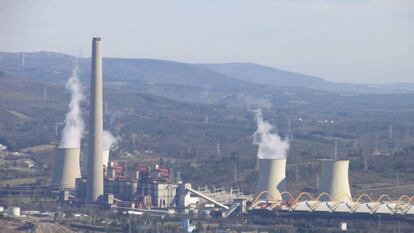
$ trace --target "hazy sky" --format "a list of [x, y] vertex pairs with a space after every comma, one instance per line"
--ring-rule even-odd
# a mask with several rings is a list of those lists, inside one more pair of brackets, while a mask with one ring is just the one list
[[133, 0], [115, 0], [111, 1], [99, 0], [0, 0], [0, 51], [28, 51], [51, 50], [78, 55], [81, 48], [84, 56], [89, 56], [91, 37], [100, 35], [104, 44], [104, 55], [114, 57], [156, 58], [188, 62], [253, 62], [287, 70], [318, 76], [330, 81], [379, 83], [386, 82], [414, 82], [414, 0], [162, 0], [149, 0], [145, 1]]

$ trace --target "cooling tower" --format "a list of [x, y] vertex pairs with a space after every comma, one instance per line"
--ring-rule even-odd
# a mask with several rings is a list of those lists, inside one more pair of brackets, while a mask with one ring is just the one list
[[102, 71], [102, 63], [101, 38], [93, 38], [92, 45], [91, 71], [90, 100], [90, 115], [88, 141], [88, 153], [87, 176], [87, 196], [86, 198], [88, 202], [92, 202], [97, 201], [100, 196], [103, 195], [103, 157], [103, 108]]
[[76, 178], [81, 178], [80, 165], [80, 148], [55, 148], [55, 162], [51, 186], [54, 188], [61, 190], [74, 189], [75, 185]]
[[[268, 192], [277, 200], [282, 200], [281, 192], [286, 191], [286, 175], [285, 171], [286, 163], [286, 159], [258, 159], [258, 173], [259, 175], [256, 192], [258, 194], [264, 191]], [[265, 199], [271, 199], [268, 195]]]
[[[106, 168], [108, 167], [109, 157], [109, 153], [111, 153], [107, 150], [103, 150], [102, 155], [102, 163], [105, 169]], [[83, 163], [83, 169], [85, 169], [81, 171], [86, 172], [85, 168], [88, 167], [88, 158], [85, 158], [85, 156], [83, 156], [82, 165]]]
[[[349, 184], [348, 176], [349, 160], [335, 160], [328, 159], [324, 160], [321, 160], [321, 166], [320, 185], [319, 189], [320, 193], [326, 192], [332, 197], [332, 201], [336, 201], [338, 202], [345, 201], [347, 202], [352, 201]], [[321, 200], [327, 201], [329, 198], [324, 198]]]
[[103, 150], [102, 159], [102, 163], [104, 167], [108, 167], [109, 157], [109, 151], [107, 150]]

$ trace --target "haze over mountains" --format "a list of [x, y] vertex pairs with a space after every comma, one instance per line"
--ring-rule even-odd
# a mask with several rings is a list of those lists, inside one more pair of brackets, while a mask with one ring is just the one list
[[[274, 68], [251, 63], [202, 64], [192, 64], [161, 60], [149, 59], [104, 58], [104, 67], [105, 81], [121, 84], [125, 82], [141, 82], [187, 86], [216, 89], [245, 89], [254, 88], [252, 84], [260, 86], [295, 87], [326, 91], [356, 93], [406, 93], [414, 92], [414, 84], [380, 84], [376, 85], [364, 84], [336, 83], [327, 81], [317, 77], [281, 70]], [[65, 54], [46, 52], [37, 52], [35, 53], [0, 53], [0, 67], [3, 72], [9, 72], [38, 80], [49, 82], [55, 82], [62, 78], [66, 78], [68, 73], [73, 68], [76, 58]], [[89, 74], [89, 58], [80, 58], [79, 62], [84, 78]]]
[[[275, 125], [281, 136], [289, 134], [289, 121], [294, 134], [289, 159], [293, 161], [314, 154], [321, 158], [327, 158], [332, 154], [334, 138], [338, 139], [342, 156], [353, 153], [355, 142], [366, 141], [372, 148], [374, 135], [382, 135], [382, 142], [388, 134], [388, 125], [392, 124], [394, 138], [406, 137], [407, 125], [413, 125], [414, 92], [408, 93], [399, 85], [394, 89], [389, 85], [382, 85], [378, 88], [365, 85], [331, 83], [319, 78], [275, 69], [254, 64], [190, 64], [161, 60], [143, 59], [104, 58], [104, 76], [105, 128], [121, 138], [120, 146], [129, 150], [150, 151], [157, 155], [181, 160], [181, 170], [184, 177], [204, 184], [208, 176], [208, 182], [229, 183], [230, 171], [216, 164], [231, 164], [230, 155], [237, 153], [242, 179], [241, 187], [254, 189], [254, 179], [250, 179], [254, 173], [257, 148], [252, 143], [252, 135], [256, 129], [256, 121], [250, 109], [261, 107], [266, 120]], [[65, 91], [64, 86], [76, 63], [80, 69], [80, 78], [87, 89], [90, 78], [90, 59], [74, 57], [57, 53], [0, 53], [0, 143], [15, 151], [33, 146], [54, 144], [59, 138], [59, 125], [64, 119], [70, 96]], [[87, 120], [89, 100], [81, 106]], [[203, 166], [192, 167], [193, 161], [200, 162]], [[221, 153], [217, 154], [217, 143], [221, 144]], [[221, 175], [212, 178], [208, 175], [212, 173]], [[89, 95], [88, 89], [84, 95]]]
[[227, 63], [225, 64], [203, 64], [203, 66], [221, 73], [244, 81], [269, 85], [279, 86], [304, 87], [319, 90], [332, 91], [366, 93], [402, 93], [414, 91], [414, 84], [401, 83], [385, 84], [380, 84], [376, 85], [370, 84], [363, 84], [341, 83], [330, 82], [317, 77], [292, 72], [252, 63]]

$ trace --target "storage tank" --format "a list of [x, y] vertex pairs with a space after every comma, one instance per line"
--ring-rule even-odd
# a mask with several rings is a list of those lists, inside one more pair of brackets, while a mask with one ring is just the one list
[[9, 216], [16, 217], [20, 217], [20, 207], [12, 206], [8, 208], [8, 212], [7, 210]]
[[80, 148], [63, 148], [55, 147], [55, 162], [51, 185], [52, 187], [60, 190], [75, 189], [76, 185], [76, 179], [81, 177], [80, 164]]
[[131, 181], [130, 194], [130, 200], [134, 200], [134, 198], [137, 192], [138, 186], [138, 182], [136, 181]]
[[[285, 169], [286, 165], [286, 159], [258, 159], [258, 176], [259, 174], [256, 192], [258, 194], [264, 191], [266, 191], [272, 195], [276, 200], [282, 200], [281, 192], [286, 191], [286, 185], [287, 187], [286, 178], [286, 173]], [[267, 195], [262, 197], [265, 199], [269, 199], [271, 198]]]
[[[351, 202], [352, 198], [350, 190], [348, 175], [349, 164], [349, 160], [341, 160], [325, 159], [321, 161], [321, 168], [320, 183], [319, 192], [322, 193], [326, 192], [332, 197], [332, 201], [343, 202]], [[329, 198], [325, 197], [320, 200], [324, 201], [328, 201]]]

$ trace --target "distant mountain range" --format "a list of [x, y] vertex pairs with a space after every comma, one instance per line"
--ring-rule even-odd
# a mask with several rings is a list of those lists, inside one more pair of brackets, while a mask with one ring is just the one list
[[255, 83], [259, 83], [268, 85], [281, 86], [299, 86], [303, 87], [314, 86], [322, 86], [326, 85], [330, 83], [320, 78], [297, 73], [281, 70], [274, 68], [266, 66], [256, 64], [252, 63], [226, 63], [224, 64], [199, 64], [202, 66], [215, 71], [226, 75], [230, 77], [236, 78], [245, 81]]
[[[343, 83], [330, 82], [317, 77], [281, 70], [271, 67], [250, 63], [203, 64], [192, 64], [161, 60], [145, 59], [104, 58], [104, 70], [105, 80], [112, 82], [143, 82], [147, 84], [163, 84], [198, 87], [212, 89], [235, 89], [247, 91], [251, 88], [262, 88], [266, 86], [304, 88], [323, 91], [354, 93], [414, 93], [414, 84], [406, 83], [380, 84], [376, 85]], [[47, 82], [56, 82], [65, 80], [76, 62], [75, 57], [59, 53], [45, 52], [36, 52], [34, 53], [0, 53], [0, 71], [7, 72]], [[89, 73], [89, 67], [90, 59], [82, 58], [77, 61], [81, 68], [82, 75], [85, 79]]]
[[[235, 63], [231, 64], [191, 64], [149, 59], [104, 58], [104, 91], [106, 126], [125, 138], [129, 138], [132, 132], [141, 132], [143, 136], [140, 141], [143, 149], [147, 145], [165, 154], [185, 155], [189, 140], [200, 155], [215, 154], [216, 142], [221, 141], [236, 144], [227, 148], [229, 154], [241, 145], [245, 146], [241, 151], [247, 156], [255, 153], [255, 148], [251, 147], [251, 133], [255, 130], [254, 117], [248, 110], [261, 107], [269, 122], [276, 123], [281, 133], [288, 132], [288, 119], [307, 119], [306, 123], [327, 119], [351, 123], [356, 119], [363, 119], [363, 127], [357, 126], [349, 128], [342, 125], [337, 134], [345, 138], [351, 138], [366, 133], [366, 127], [381, 127], [388, 124], [378, 121], [378, 115], [386, 110], [391, 114], [399, 114], [400, 122], [409, 122], [412, 118], [414, 94], [381, 94], [396, 92], [408, 92], [411, 85], [383, 85], [377, 86], [331, 83], [319, 78], [275, 69], [254, 64]], [[22, 148], [34, 145], [43, 144], [56, 139], [55, 123], [63, 121], [70, 95], [64, 91], [64, 85], [76, 64], [80, 67], [80, 78], [87, 89], [90, 78], [90, 59], [86, 58], [77, 59], [71, 56], [57, 53], [40, 52], [33, 53], [0, 53], [0, 143], [13, 148]], [[314, 135], [306, 135], [312, 128], [303, 127], [307, 140]], [[314, 128], [318, 135], [325, 135], [324, 131], [318, 127]], [[85, 101], [83, 108], [87, 111], [89, 101]], [[301, 120], [295, 127], [304, 124]], [[84, 94], [89, 96], [89, 91], [85, 90]], [[387, 115], [387, 122], [393, 117]], [[213, 147], [213, 151], [205, 150]], [[239, 138], [244, 140], [241, 144]]]
[[318, 90], [341, 92], [372, 93], [399, 93], [414, 92], [414, 83], [401, 83], [379, 84], [363, 84], [341, 83], [330, 82], [317, 77], [282, 70], [271, 67], [250, 63], [227, 63], [223, 64], [201, 64], [202, 66], [226, 75], [235, 78], [248, 82], [277, 86], [302, 87]]

